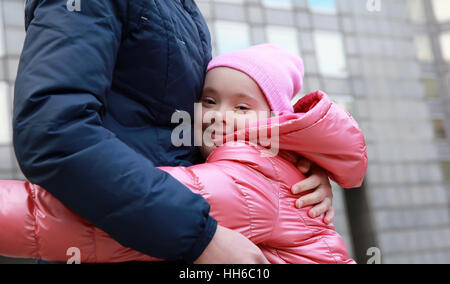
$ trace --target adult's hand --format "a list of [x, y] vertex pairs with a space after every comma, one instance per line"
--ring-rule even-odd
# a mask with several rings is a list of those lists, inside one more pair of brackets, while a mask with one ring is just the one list
[[269, 264], [269, 263], [259, 248], [240, 233], [234, 231], [221, 226], [218, 226], [215, 235], [200, 257], [193, 263], [198, 264]]
[[302, 159], [298, 162], [297, 167], [303, 174], [307, 175], [306, 179], [296, 184], [292, 188], [292, 194], [300, 194], [304, 192], [310, 191], [312, 192], [303, 196], [297, 200], [296, 205], [299, 209], [304, 207], [313, 205], [313, 208], [309, 212], [309, 217], [315, 218], [325, 214], [324, 218], [324, 222], [328, 224], [332, 223], [335, 216], [335, 212], [332, 206], [333, 194], [331, 185], [326, 171], [313, 164], [308, 160]]

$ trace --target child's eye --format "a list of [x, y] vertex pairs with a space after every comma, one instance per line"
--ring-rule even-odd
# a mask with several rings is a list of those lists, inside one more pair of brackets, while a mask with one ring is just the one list
[[247, 111], [251, 109], [247, 106], [245, 105], [244, 105], [238, 105], [236, 108], [237, 110], [242, 111]]
[[204, 100], [203, 98], [203, 103], [208, 104], [215, 104], [215, 101], [209, 98], [205, 98]]

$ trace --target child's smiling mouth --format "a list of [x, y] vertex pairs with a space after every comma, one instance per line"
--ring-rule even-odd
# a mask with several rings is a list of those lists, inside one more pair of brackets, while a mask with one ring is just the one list
[[211, 134], [211, 138], [214, 139], [217, 137], [215, 136], [219, 137], [223, 137], [224, 135], [224, 134], [221, 130], [220, 132], [218, 131], [213, 130]]

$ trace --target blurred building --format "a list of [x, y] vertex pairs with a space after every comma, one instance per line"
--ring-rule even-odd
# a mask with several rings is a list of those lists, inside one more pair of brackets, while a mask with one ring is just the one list
[[[302, 56], [306, 67], [305, 86], [300, 96], [318, 89], [323, 90], [355, 116], [366, 134], [370, 163], [365, 185], [361, 189], [345, 190], [335, 188], [335, 207], [338, 214], [335, 223], [338, 231], [344, 236], [353, 256], [363, 264], [372, 256], [370, 248], [374, 247], [380, 250], [382, 263], [450, 263], [450, 87], [450, 1], [444, 0], [196, 0], [210, 27], [215, 55], [256, 44], [268, 42], [280, 45]], [[11, 145], [11, 116], [13, 89], [20, 51], [24, 40], [23, 13], [23, 0], [0, 0], [0, 179], [24, 179], [17, 165]]]
[[21, 179], [23, 176], [17, 166], [13, 150], [11, 146], [11, 120], [13, 96], [14, 83], [17, 71], [19, 58], [25, 36], [24, 27], [24, 1], [19, 0], [11, 1], [0, 0], [0, 179]]

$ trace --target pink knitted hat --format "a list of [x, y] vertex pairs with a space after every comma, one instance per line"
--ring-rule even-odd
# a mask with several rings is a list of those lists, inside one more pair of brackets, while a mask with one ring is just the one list
[[283, 48], [270, 44], [264, 44], [247, 48], [247, 49], [229, 52], [214, 58], [208, 65], [207, 71], [219, 67], [227, 67], [237, 70], [246, 74], [256, 82], [262, 90], [266, 98], [270, 105], [272, 111], [289, 111], [293, 112], [293, 108], [291, 101], [297, 93], [301, 90], [303, 81], [304, 71], [304, 67], [302, 59], [298, 56], [289, 52]]

